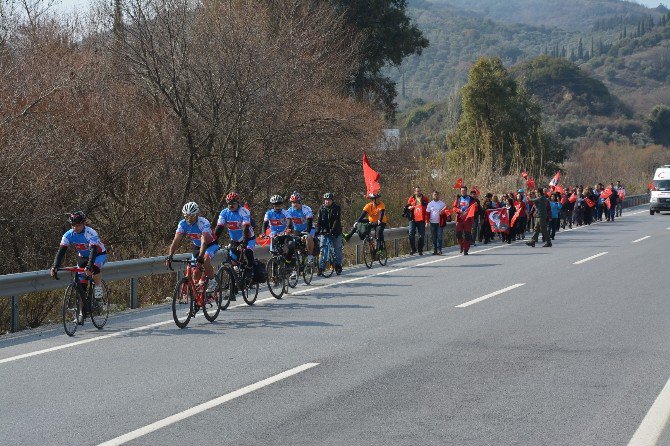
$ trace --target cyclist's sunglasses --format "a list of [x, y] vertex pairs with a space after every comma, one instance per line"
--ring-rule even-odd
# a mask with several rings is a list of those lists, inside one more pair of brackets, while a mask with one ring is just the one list
[[228, 202], [228, 207], [231, 208], [238, 204], [239, 204], [237, 200], [233, 200], [233, 201]]

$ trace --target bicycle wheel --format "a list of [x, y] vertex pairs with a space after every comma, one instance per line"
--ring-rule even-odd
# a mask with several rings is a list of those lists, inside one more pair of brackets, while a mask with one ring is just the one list
[[300, 263], [301, 263], [299, 259], [295, 259], [291, 264], [286, 265], [287, 281], [287, 285], [291, 288], [295, 288], [298, 282], [300, 273]]
[[285, 288], [285, 274], [283, 261], [278, 261], [277, 257], [271, 257], [267, 264], [267, 281], [268, 289], [275, 298], [281, 299]]
[[366, 238], [363, 242], [362, 250], [363, 252], [363, 259], [365, 264], [368, 269], [372, 268], [373, 263], [374, 261], [373, 254], [371, 250], [370, 243], [369, 239]]
[[176, 284], [172, 304], [173, 317], [176, 325], [180, 328], [185, 328], [193, 315], [193, 307], [194, 299], [192, 291], [187, 279], [183, 279]]
[[244, 274], [243, 279], [245, 284], [243, 296], [244, 301], [249, 305], [253, 305], [257, 298], [259, 290], [259, 284], [256, 282], [254, 282], [252, 277], [248, 277], [246, 276], [252, 272], [248, 271]]
[[216, 275], [218, 282], [216, 293], [218, 296], [218, 302], [221, 310], [225, 310], [230, 306], [231, 293], [233, 288], [232, 277], [232, 273], [230, 268], [226, 266], [221, 266], [217, 272], [217, 275]]
[[335, 268], [335, 264], [333, 248], [331, 247], [328, 251], [324, 264], [324, 267], [323, 276], [327, 278], [331, 277], [333, 275]]
[[[204, 305], [203, 309], [203, 313], [206, 319], [210, 322], [214, 322], [218, 316], [220, 312], [221, 308], [221, 303], [220, 299], [221, 295], [218, 291], [219, 286], [212, 294], [205, 292]], [[214, 278], [209, 280], [215, 280]]]
[[103, 290], [103, 297], [99, 299], [95, 298], [92, 287], [89, 291], [89, 298], [91, 299], [90, 314], [93, 325], [98, 329], [102, 329], [105, 325], [108, 319], [109, 311], [109, 289], [105, 281], [103, 280], [100, 285]]
[[63, 324], [65, 332], [68, 336], [74, 336], [77, 329], [77, 319], [79, 308], [80, 296], [76, 286], [74, 284], [70, 284], [65, 291], [63, 304], [62, 315]]
[[377, 259], [379, 262], [381, 266], [385, 266], [387, 264], [388, 256], [388, 252], [385, 246], [385, 243], [382, 242], [378, 251], [377, 252]]
[[314, 271], [314, 261], [313, 259], [311, 263], [307, 260], [304, 260], [303, 273], [302, 273], [305, 284], [308, 285], [311, 283], [313, 277]]

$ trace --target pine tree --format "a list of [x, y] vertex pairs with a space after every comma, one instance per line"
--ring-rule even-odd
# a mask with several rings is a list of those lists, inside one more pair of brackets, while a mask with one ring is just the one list
[[588, 61], [589, 59], [590, 61], [591, 56], [588, 50], [587, 50], [584, 55], [584, 60]]
[[571, 48], [570, 55], [570, 59], [573, 63], [574, 62], [577, 60], [575, 53], [574, 48]]
[[561, 52], [561, 57], [563, 58], [567, 58], [567, 50], [565, 46], [563, 46]]
[[628, 27], [624, 26], [623, 31], [623, 37], [626, 38], [627, 36], [627, 28]]
[[637, 32], [635, 36], [636, 37], [640, 37], [641, 35], [641, 24], [642, 23], [638, 22], [637, 27]]
[[591, 57], [595, 57], [594, 39], [594, 38], [592, 35], [591, 42], [591, 47], [590, 54], [591, 52]]
[[583, 43], [581, 36], [579, 40], [578, 47], [577, 56], [579, 60], [584, 60], [584, 56]]
[[645, 26], [645, 22], [641, 22], [641, 32], [640, 36], [644, 35], [646, 32]]

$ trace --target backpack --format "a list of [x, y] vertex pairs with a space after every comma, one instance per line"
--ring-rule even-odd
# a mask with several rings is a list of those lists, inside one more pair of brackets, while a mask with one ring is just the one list
[[356, 231], [361, 240], [364, 240], [368, 235], [371, 231], [371, 227], [370, 223], [364, 222], [358, 222], [356, 225]]

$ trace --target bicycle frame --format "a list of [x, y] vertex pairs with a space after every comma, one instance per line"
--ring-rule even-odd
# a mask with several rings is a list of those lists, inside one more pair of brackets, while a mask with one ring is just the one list
[[181, 263], [186, 263], [186, 267], [183, 280], [186, 280], [187, 285], [195, 298], [195, 302], [198, 306], [203, 307], [205, 301], [206, 287], [204, 286], [200, 287], [196, 285], [194, 276], [196, 272], [204, 273], [202, 267], [197, 264], [196, 260], [191, 259], [189, 260], [172, 260], [172, 262]]

